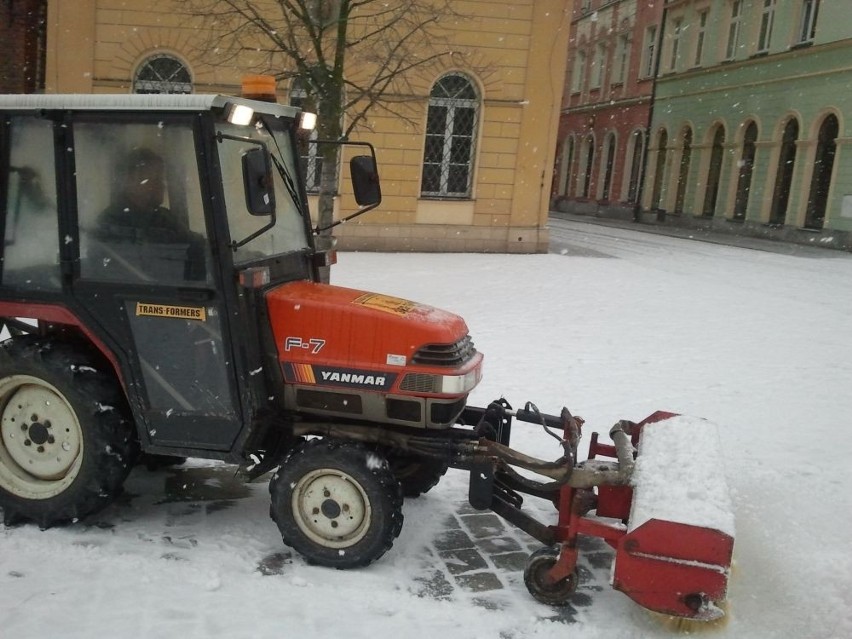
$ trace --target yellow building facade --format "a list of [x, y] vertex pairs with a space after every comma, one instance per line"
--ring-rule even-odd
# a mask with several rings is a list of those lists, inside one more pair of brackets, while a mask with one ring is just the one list
[[[454, 51], [430, 70], [431, 77], [410, 83], [416, 94], [405, 104], [405, 119], [375, 109], [351, 137], [376, 146], [384, 199], [380, 208], [334, 229], [341, 250], [356, 250], [544, 253], [548, 246], [547, 216], [571, 12], [572, 0], [460, 0], [452, 5], [460, 17], [442, 28], [441, 46]], [[49, 0], [48, 9], [46, 93], [126, 93], [156, 89], [158, 78], [166, 75], [185, 92], [239, 94], [242, 76], [257, 71], [249, 57], [219, 65], [211, 64], [203, 49], [211, 34], [200, 32], [197, 21], [177, 2], [138, 3], [125, 0]], [[435, 130], [433, 110], [448, 106], [440, 91], [460, 83], [469, 85], [461, 103], [449, 102], [449, 109], [468, 118], [469, 156], [461, 166], [446, 147], [443, 159], [435, 159], [435, 145], [452, 144], [453, 131]], [[345, 216], [357, 209], [343, 178], [335, 215]], [[278, 87], [279, 101], [287, 102], [292, 88], [281, 81]]]

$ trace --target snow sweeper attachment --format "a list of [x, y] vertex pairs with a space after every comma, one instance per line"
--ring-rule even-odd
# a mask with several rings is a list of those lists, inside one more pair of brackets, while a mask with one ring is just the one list
[[[719, 604], [725, 601], [732, 556], [734, 532], [732, 508], [723, 475], [716, 427], [708, 421], [658, 411], [640, 422], [620, 421], [610, 431], [613, 444], [598, 443], [597, 433], [592, 434], [587, 461], [576, 462], [583, 420], [564, 409], [559, 417], [540, 413], [533, 404], [515, 412], [502, 400], [480, 410], [478, 431], [491, 434], [478, 442], [480, 451], [471, 466], [470, 501], [475, 508], [492, 510], [545, 544], [530, 556], [524, 573], [525, 585], [536, 600], [555, 606], [568, 605], [577, 586], [578, 539], [582, 536], [601, 538], [615, 550], [611, 585], [647, 609], [676, 617], [709, 621], [725, 615]], [[565, 453], [557, 462], [542, 462], [507, 447], [512, 418], [538, 424], [560, 441]], [[557, 511], [557, 523], [547, 526], [522, 511], [523, 493], [552, 501]], [[512, 467], [526, 469], [550, 479], [544, 482], [532, 480]]]

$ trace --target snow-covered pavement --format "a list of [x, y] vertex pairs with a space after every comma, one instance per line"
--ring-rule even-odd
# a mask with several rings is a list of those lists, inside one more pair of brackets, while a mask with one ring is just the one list
[[[478, 348], [486, 354], [485, 377], [470, 401], [480, 405], [502, 395], [516, 405], [531, 399], [545, 412], [557, 412], [563, 403], [587, 420], [587, 428], [606, 432], [618, 418], [640, 419], [658, 408], [706, 418], [720, 425], [726, 477], [732, 492], [737, 534], [728, 623], [710, 636], [756, 639], [838, 639], [852, 636], [852, 495], [852, 439], [847, 435], [852, 383], [852, 256], [838, 253], [788, 255], [695, 242], [573, 222], [553, 221], [554, 253], [548, 255], [342, 254], [333, 274], [334, 283], [410, 298], [457, 312], [465, 318]], [[558, 613], [531, 600], [522, 583], [516, 556], [536, 546], [529, 538], [465, 509], [466, 477], [455, 470], [427, 496], [405, 503], [403, 532], [388, 555], [365, 570], [342, 572], [308, 566], [283, 545], [269, 516], [266, 484], [241, 485], [222, 465], [191, 462], [189, 468], [151, 473], [140, 468], [130, 477], [127, 496], [93, 519], [68, 528], [40, 531], [32, 526], [0, 529], [0, 638], [148, 637], [439, 637], [443, 639], [557, 637], [621, 639], [670, 636], [672, 630], [606, 585], [607, 551], [593, 544], [587, 548], [588, 583], [572, 613]], [[515, 429], [513, 444], [532, 455], [557, 457], [553, 440], [531, 427]], [[534, 503], [534, 514], [546, 520], [553, 512]]]

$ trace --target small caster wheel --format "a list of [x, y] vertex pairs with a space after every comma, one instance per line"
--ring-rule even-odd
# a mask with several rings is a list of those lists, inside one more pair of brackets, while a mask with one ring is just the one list
[[563, 607], [570, 604], [571, 595], [575, 592], [579, 579], [576, 569], [567, 578], [553, 583], [548, 576], [549, 570], [556, 564], [559, 554], [559, 549], [555, 547], [542, 547], [529, 556], [524, 572], [524, 582], [530, 594], [538, 601], [547, 605]]

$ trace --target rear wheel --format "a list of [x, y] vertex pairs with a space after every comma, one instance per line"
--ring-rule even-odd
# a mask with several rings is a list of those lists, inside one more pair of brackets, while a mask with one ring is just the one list
[[555, 582], [550, 579], [548, 573], [558, 560], [559, 552], [558, 548], [548, 547], [542, 547], [529, 556], [524, 572], [524, 582], [531, 595], [539, 602], [554, 606], [566, 606], [570, 604], [570, 600], [577, 587], [579, 579], [577, 571], [572, 572], [567, 578]]
[[117, 496], [131, 467], [135, 449], [132, 425], [123, 395], [112, 375], [99, 372], [92, 357], [63, 343], [23, 336], [7, 342], [0, 350], [0, 503], [7, 525], [22, 520], [35, 520], [42, 528], [84, 517], [101, 509]]
[[270, 483], [271, 502], [270, 515], [279, 527], [284, 543], [292, 547], [312, 563], [341, 569], [364, 566], [379, 558], [390, 549], [401, 529], [403, 521], [401, 488], [384, 459], [360, 445], [322, 440], [310, 440], [296, 449], [285, 461]]

